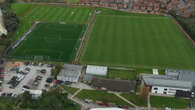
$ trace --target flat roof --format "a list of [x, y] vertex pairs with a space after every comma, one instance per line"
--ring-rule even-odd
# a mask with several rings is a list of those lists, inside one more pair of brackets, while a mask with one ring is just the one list
[[97, 75], [105, 76], [107, 74], [108, 68], [109, 67], [103, 66], [99, 66], [91, 65], [87, 65], [86, 74]]
[[58, 80], [58, 77], [63, 77], [63, 79], [69, 80], [74, 81], [72, 80], [77, 81], [78, 81], [80, 75], [82, 70], [82, 66], [79, 65], [65, 64], [64, 65], [63, 69], [62, 69], [57, 77]]
[[120, 92], [135, 92], [136, 90], [136, 81], [134, 80], [129, 81], [131, 80], [123, 80], [113, 79], [109, 79], [96, 77], [94, 78], [93, 78], [91, 83], [92, 83], [93, 86], [100, 88], [106, 88], [108, 90]]
[[169, 79], [167, 76], [163, 75], [150, 75], [142, 74], [142, 79], [147, 85], [154, 86], [159, 86], [168, 87], [183, 88], [188, 89], [192, 89], [193, 85], [192, 87], [192, 82], [188, 81], [184, 81], [178, 80]]
[[166, 75], [170, 76], [174, 76], [177, 77], [177, 80], [185, 81], [189, 81], [193, 83], [192, 84], [195, 86], [195, 71], [187, 70], [181, 70], [171, 69], [167, 69], [166, 71]]

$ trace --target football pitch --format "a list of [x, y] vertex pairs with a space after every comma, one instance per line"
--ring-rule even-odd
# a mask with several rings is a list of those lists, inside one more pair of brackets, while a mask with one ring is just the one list
[[172, 19], [168, 17], [156, 16], [126, 16], [118, 15], [120, 16], [112, 15], [97, 15], [94, 21], [92, 28], [89, 33], [87, 41], [80, 59], [80, 64], [92, 64], [114, 66], [137, 67], [146, 67], [179, 68], [186, 68], [191, 69], [195, 67], [195, 46], [192, 45], [191, 41], [188, 40], [183, 33], [172, 20]]
[[41, 23], [37, 25], [37, 26], [27, 37], [15, 50], [11, 51], [9, 56], [12, 58], [18, 59], [35, 60], [53, 61], [70, 62], [74, 59], [75, 55], [80, 44], [80, 41], [83, 35], [86, 26], [81, 24], [67, 24], [47, 23]]
[[13, 39], [13, 41], [17, 41], [25, 32], [27, 32], [32, 25], [35, 21], [45, 22], [62, 23], [69, 23], [73, 24], [74, 23], [79, 24], [83, 24], [87, 23], [89, 19], [92, 12], [92, 8], [80, 7], [70, 7], [68, 8], [64, 6], [52, 5], [43, 5], [35, 4], [17, 3], [13, 3], [11, 6], [12, 9], [16, 14], [19, 18], [21, 22], [19, 27]]

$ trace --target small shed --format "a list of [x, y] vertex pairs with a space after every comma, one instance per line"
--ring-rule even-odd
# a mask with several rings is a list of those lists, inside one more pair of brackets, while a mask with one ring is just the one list
[[37, 99], [42, 96], [42, 90], [29, 90], [30, 94], [31, 94], [33, 99]]
[[88, 65], [86, 70], [86, 74], [89, 75], [93, 75], [102, 76], [106, 76], [108, 71], [108, 67], [104, 66], [100, 66]]

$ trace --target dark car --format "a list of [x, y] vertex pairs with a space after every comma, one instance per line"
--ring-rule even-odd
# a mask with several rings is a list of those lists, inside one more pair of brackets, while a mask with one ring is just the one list
[[53, 79], [54, 78], [47, 78], [46, 82], [48, 83], [52, 83]]
[[52, 68], [54, 65], [55, 64], [47, 64], [49, 65], [47, 66]]
[[26, 89], [30, 89], [30, 87], [26, 85], [24, 85], [23, 88]]
[[40, 72], [44, 74], [47, 72], [46, 69], [41, 69]]
[[32, 69], [28, 67], [26, 68], [24, 69], [29, 72], [29, 71]]
[[34, 64], [33, 62], [33, 66], [39, 66], [39, 63], [35, 62]]
[[42, 76], [38, 76], [34, 79], [37, 80], [42, 80], [43, 77]]

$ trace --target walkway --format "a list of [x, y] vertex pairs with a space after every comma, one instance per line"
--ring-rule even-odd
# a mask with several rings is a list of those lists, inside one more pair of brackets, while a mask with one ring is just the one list
[[35, 30], [35, 28], [39, 22], [35, 22], [31, 28], [30, 28], [28, 32], [27, 32], [17, 41], [15, 45], [13, 45], [12, 49], [14, 49], [24, 40], [25, 40], [26, 37], [31, 33], [34, 28]]
[[114, 93], [114, 94], [124, 101], [136, 108], [137, 108], [137, 106], [123, 97], [118, 93]]
[[81, 54], [81, 52], [87, 39], [88, 34], [91, 28], [95, 17], [95, 13], [96, 9], [94, 9], [92, 13], [89, 21], [88, 22], [87, 28], [84, 34], [82, 39], [81, 44], [78, 50], [74, 61], [73, 60], [73, 64], [77, 64]]

